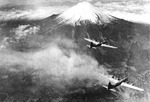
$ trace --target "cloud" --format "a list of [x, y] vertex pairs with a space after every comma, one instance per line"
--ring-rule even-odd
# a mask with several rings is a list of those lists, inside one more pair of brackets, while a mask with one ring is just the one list
[[77, 47], [77, 45], [76, 45], [70, 40], [62, 38], [57, 38], [53, 40], [52, 39], [52, 43], [50, 43], [48, 48], [44, 50], [42, 50], [31, 55], [29, 55], [30, 57], [29, 64], [33, 65], [36, 68], [40, 68], [46, 71], [47, 74], [50, 74], [60, 78], [67, 79], [79, 78], [80, 79], [97, 79], [97, 81], [99, 77], [99, 73], [107, 73], [107, 71], [101, 66], [99, 66], [98, 62], [93, 58], [92, 57], [82, 53], [75, 50]]
[[104, 10], [117, 11], [131, 12], [132, 14], [132, 12], [135, 13], [141, 13], [143, 10], [143, 8], [140, 3], [136, 3], [133, 1], [129, 1], [131, 2], [117, 2], [105, 3], [97, 2], [93, 5], [100, 7], [102, 7]]
[[49, 7], [39, 7], [35, 9], [24, 10], [20, 10], [14, 9], [7, 11], [0, 11], [1, 15], [0, 16], [0, 20], [4, 20], [19, 19], [27, 19], [25, 18], [30, 19], [41, 19], [51, 16], [53, 14], [58, 14], [62, 12], [68, 8], [68, 6], [51, 6]]
[[78, 0], [78, 2], [84, 2], [82, 1], [91, 2], [94, 0]]
[[31, 0], [33, 1], [29, 0], [0, 0], [1, 5], [4, 4], [8, 4], [19, 5], [23, 4], [21, 5], [28, 4], [32, 4], [37, 5], [40, 4], [38, 5], [42, 4], [49, 3], [53, 2], [58, 3], [70, 1], [71, 3], [71, 0]]
[[[148, 23], [150, 22], [149, 20], [150, 14], [150, 3], [146, 3], [141, 5], [141, 3], [137, 3], [134, 1], [129, 1], [127, 2], [114, 2], [108, 3], [96, 2], [94, 5], [98, 7], [101, 11], [103, 8], [103, 10], [112, 15], [117, 17], [122, 18], [126, 20], [137, 22], [141, 22]], [[28, 4], [33, 2], [34, 6], [32, 6], [36, 9], [20, 10], [14, 9], [7, 11], [0, 11], [1, 13], [0, 18], [1, 20], [16, 19], [20, 18], [22, 19], [26, 18], [31, 19], [42, 19], [47, 17], [53, 14], [57, 14], [62, 12], [71, 7], [69, 6], [44, 6], [43, 7], [42, 2], [46, 2], [44, 3], [48, 4], [48, 2], [53, 2], [53, 1], [48, 1], [44, 0], [36, 1], [37, 2], [26, 0], [27, 1], [23, 1]], [[77, 0], [73, 2], [81, 2]], [[62, 1], [60, 0], [62, 2], [66, 2], [64, 1]], [[40, 5], [36, 5], [36, 3], [38, 4]], [[59, 0], [57, 1], [54, 2], [57, 2], [59, 1]], [[91, 2], [91, 1], [92, 0], [88, 1]], [[70, 0], [65, 0], [68, 1]]]
[[[23, 96], [23, 98], [29, 98], [29, 97], [25, 97], [29, 95], [30, 95], [30, 99], [31, 98], [36, 99], [34, 98], [38, 99], [44, 92], [44, 98], [42, 97], [43, 100], [48, 97], [53, 97], [49, 99], [51, 99], [59, 97], [64, 97], [61, 95], [65, 95], [67, 94], [69, 95], [75, 91], [81, 89], [82, 91], [82, 85], [83, 87], [83, 91], [86, 90], [84, 87], [92, 87], [94, 90], [93, 84], [96, 83], [96, 85], [100, 85], [105, 81], [104, 77], [103, 80], [99, 75], [99, 73], [106, 74], [107, 74], [107, 70], [102, 66], [99, 65], [99, 64], [92, 56], [88, 55], [84, 52], [80, 51], [80, 50], [76, 44], [71, 40], [66, 38], [57, 36], [58, 37], [51, 37], [47, 39], [47, 41], [44, 40], [40, 41], [34, 38], [32, 42], [36, 43], [41, 49], [35, 50], [37, 51], [22, 52], [11, 50], [11, 48], [0, 49], [0, 69], [2, 72], [0, 75], [5, 78], [6, 82], [4, 81], [3, 81], [1, 86], [5, 85], [5, 83], [7, 83], [6, 88], [6, 93], [9, 92], [15, 92], [15, 97], [14, 95], [9, 95], [9, 97], [13, 97], [14, 100], [17, 96], [21, 96], [20, 92], [23, 92], [25, 96]], [[26, 26], [21, 26], [17, 28], [17, 33], [18, 33]], [[28, 94], [26, 94], [26, 90], [29, 90]], [[15, 87], [11, 86], [15, 84]], [[63, 92], [62, 94], [62, 90], [64, 90]], [[25, 83], [25, 88], [24, 86]]]
[[128, 21], [140, 23], [150, 24], [150, 19], [149, 21], [150, 14], [141, 14], [143, 15], [139, 14], [132, 13], [124, 12], [117, 11], [109, 12], [110, 11], [106, 12], [112, 15], [121, 19], [124, 19]]
[[97, 3], [93, 4], [98, 7], [100, 9], [102, 9], [107, 13], [116, 17], [130, 21], [142, 23], [146, 23], [150, 24], [150, 19], [149, 21], [150, 13], [150, 9], [149, 7], [150, 3], [140, 4], [142, 3], [137, 3], [133, 1], [129, 1], [131, 2], [113, 2], [108, 4], [108, 3], [95, 2]]
[[[0, 57], [1, 55], [0, 62], [0, 66], [7, 66], [18, 65], [25, 66], [28, 68], [33, 68], [36, 70], [41, 70], [43, 74], [41, 75], [43, 76], [47, 75], [48, 76], [53, 76], [54, 80], [64, 81], [71, 82], [69, 81], [76, 78], [80, 80], [88, 79], [92, 81], [93, 80], [99, 80], [99, 84], [104, 82], [104, 79], [100, 78], [99, 73], [107, 74], [107, 70], [102, 66], [100, 66], [96, 60], [92, 57], [82, 52], [74, 50], [78, 47], [77, 46], [75, 43], [68, 39], [60, 37], [58, 37], [56, 38], [50, 39], [50, 43], [46, 44], [39, 44], [39, 46], [46, 46], [45, 49], [40, 50], [35, 52], [31, 52], [25, 53], [17, 52], [5, 49], [1, 49], [0, 52]], [[49, 80], [50, 82], [50, 78], [45, 80]]]

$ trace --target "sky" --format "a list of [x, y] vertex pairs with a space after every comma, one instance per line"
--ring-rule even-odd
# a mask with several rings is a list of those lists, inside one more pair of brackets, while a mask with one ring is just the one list
[[56, 4], [57, 5], [58, 4], [62, 5], [60, 4], [66, 5], [64, 4], [62, 3], [67, 3], [65, 4], [70, 3], [74, 3], [75, 4], [83, 1], [87, 1], [92, 3], [101, 2], [105, 3], [116, 2], [131, 2], [132, 1], [141, 3], [144, 2], [149, 2], [150, 0], [0, 0], [0, 4], [2, 5], [11, 4], [21, 5], [22, 4], [33, 4], [37, 5], [44, 4], [51, 4], [51, 3], [55, 5]]
[[[19, 17], [28, 17], [33, 19], [37, 18], [35, 19], [45, 18], [53, 14], [55, 14], [60, 13], [81, 2], [85, 1], [89, 2], [94, 6], [98, 8], [101, 8], [108, 13], [114, 16], [125, 19], [137, 22], [137, 21], [139, 22], [150, 23], [150, 19], [149, 21], [150, 15], [150, 0], [0, 0], [0, 19], [13, 19]], [[17, 10], [13, 8], [8, 11], [4, 10], [6, 11], [1, 10], [2, 7], [13, 6], [18, 6], [23, 5], [24, 10]], [[31, 6], [34, 10], [32, 10], [30, 8]], [[30, 7], [28, 6], [29, 4], [30, 6]]]

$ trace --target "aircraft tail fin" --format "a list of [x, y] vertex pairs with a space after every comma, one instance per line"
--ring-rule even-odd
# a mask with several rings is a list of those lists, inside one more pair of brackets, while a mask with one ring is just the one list
[[96, 49], [96, 46], [95, 48], [93, 42], [91, 42], [90, 45], [85, 45], [90, 48]]
[[108, 84], [108, 90], [112, 89], [113, 87], [113, 86], [110, 81]]
[[[102, 85], [102, 86], [108, 90], [108, 87], [109, 86]], [[111, 91], [116, 92], [116, 90], [114, 89], [109, 89]]]
[[94, 47], [93, 46], [93, 42], [90, 43], [90, 48]]
[[85, 45], [90, 48], [96, 49], [96, 47], [91, 47], [91, 45]]

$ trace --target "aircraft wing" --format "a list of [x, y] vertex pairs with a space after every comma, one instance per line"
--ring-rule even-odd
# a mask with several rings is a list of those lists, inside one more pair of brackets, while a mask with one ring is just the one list
[[96, 40], [87, 39], [89, 38], [84, 38], [86, 41], [91, 42], [95, 44], [99, 44], [99, 42], [94, 41]]
[[[140, 91], [144, 91], [144, 89], [134, 86], [130, 84], [128, 84], [124, 82], [121, 82], [123, 83], [119, 86], [122, 86], [136, 90]], [[119, 82], [119, 80], [112, 78], [111, 77], [100, 74], [100, 76], [105, 78], [107, 81], [113, 83], [111, 84], [115, 83], [114, 84], [118, 82]], [[107, 84], [108, 84], [108, 83], [107, 82]]]
[[87, 38], [83, 38], [87, 41], [90, 42], [92, 42], [92, 40]]
[[110, 48], [117, 49], [117, 47], [105, 44], [100, 45], [103, 47], [107, 47]]
[[131, 85], [123, 82], [121, 85], [122, 86], [126, 87], [137, 90], [142, 91], [144, 91], [144, 89]]

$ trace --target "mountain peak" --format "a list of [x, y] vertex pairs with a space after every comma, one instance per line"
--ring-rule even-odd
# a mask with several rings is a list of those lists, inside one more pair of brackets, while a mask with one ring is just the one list
[[60, 23], [64, 23], [62, 22], [69, 24], [75, 25], [77, 22], [87, 20], [93, 23], [100, 23], [98, 24], [109, 23], [112, 19], [112, 17], [103, 13], [102, 10], [100, 13], [99, 10], [101, 10], [97, 8], [92, 5], [88, 2], [81, 2], [67, 10], [60, 14], [57, 18], [58, 19]]

